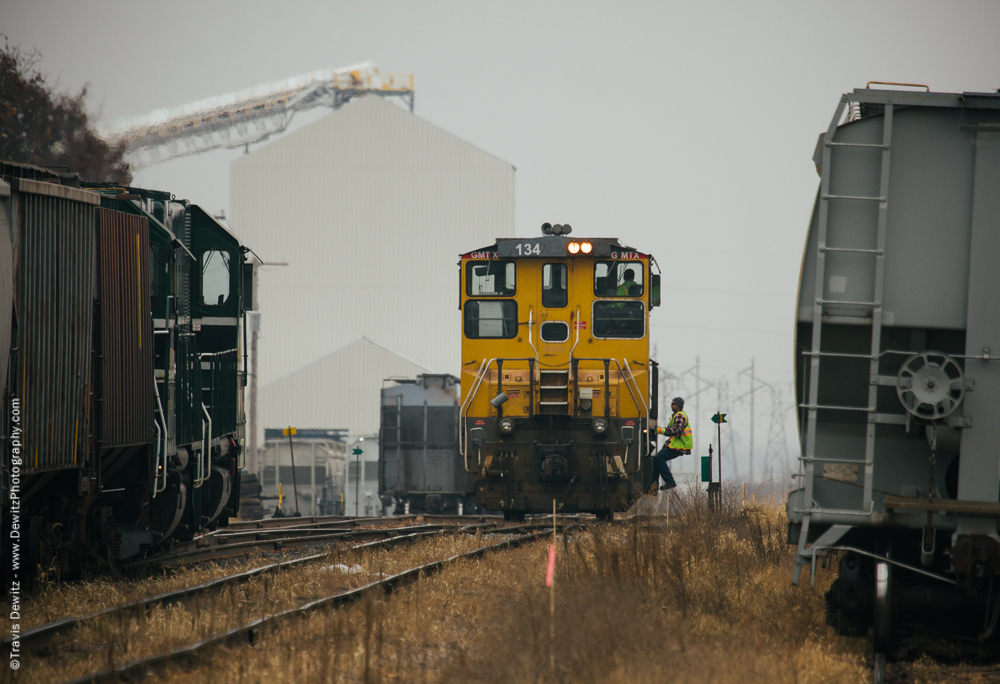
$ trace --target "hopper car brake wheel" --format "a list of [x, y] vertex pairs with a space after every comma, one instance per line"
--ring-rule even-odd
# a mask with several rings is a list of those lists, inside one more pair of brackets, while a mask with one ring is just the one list
[[954, 359], [947, 355], [939, 352], [925, 351], [911, 356], [904, 361], [897, 377], [897, 394], [905, 409], [914, 416], [928, 420], [936, 420], [946, 417], [957, 409], [964, 397], [965, 385], [962, 369]]
[[885, 661], [891, 645], [892, 629], [892, 608], [891, 604], [892, 574], [892, 567], [887, 561], [876, 561], [875, 568], [875, 592], [873, 624], [874, 630], [874, 641], [873, 648], [875, 661], [873, 675], [873, 684], [883, 684], [884, 678]]

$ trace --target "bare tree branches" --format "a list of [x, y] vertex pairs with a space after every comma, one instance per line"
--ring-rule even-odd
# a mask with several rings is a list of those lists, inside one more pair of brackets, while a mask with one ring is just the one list
[[87, 86], [75, 95], [55, 93], [35, 66], [41, 57], [38, 52], [25, 53], [4, 38], [4, 45], [0, 52], [0, 159], [48, 167], [64, 167], [79, 174], [83, 180], [130, 184], [132, 177], [128, 164], [123, 161], [124, 145], [110, 146], [91, 126], [85, 107]]

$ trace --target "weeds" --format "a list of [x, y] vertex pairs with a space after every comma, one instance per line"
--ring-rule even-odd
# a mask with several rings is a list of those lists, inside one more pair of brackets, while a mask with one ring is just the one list
[[[863, 642], [833, 637], [823, 623], [822, 592], [833, 576], [822, 575], [816, 585], [789, 586], [793, 549], [785, 544], [783, 511], [772, 505], [744, 508], [735, 489], [724, 493], [722, 511], [709, 510], [696, 489], [675, 497], [669, 519], [641, 514], [618, 526], [598, 526], [561, 540], [556, 583], [556, 641], [550, 639], [549, 599], [544, 580], [548, 540], [455, 565], [386, 596], [376, 596], [343, 610], [316, 614], [265, 635], [259, 647], [220, 652], [194, 672], [169, 675], [164, 680], [186, 684], [326, 682], [501, 683], [748, 682], [820, 684], [869, 681]], [[646, 501], [646, 512], [657, 512], [654, 503]], [[557, 666], [550, 668], [550, 652]]]

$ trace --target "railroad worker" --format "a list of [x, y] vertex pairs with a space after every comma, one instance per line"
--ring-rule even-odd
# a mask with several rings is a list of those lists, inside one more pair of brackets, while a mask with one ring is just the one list
[[669, 469], [668, 462], [682, 455], [690, 454], [693, 447], [693, 438], [689, 419], [683, 410], [684, 398], [676, 397], [671, 400], [670, 408], [673, 413], [669, 427], [657, 426], [656, 432], [670, 437], [667, 442], [652, 459], [653, 480], [650, 490], [654, 490], [661, 476], [665, 484], [659, 490], [669, 490], [676, 487], [676, 483]]
[[634, 270], [630, 268], [625, 270], [623, 276], [624, 276], [622, 284], [617, 287], [616, 296], [627, 296], [633, 293], [632, 287], [638, 287], [634, 279]]

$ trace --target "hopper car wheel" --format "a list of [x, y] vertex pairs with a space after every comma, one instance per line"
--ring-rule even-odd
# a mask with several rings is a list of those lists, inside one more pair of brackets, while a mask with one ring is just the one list
[[927, 351], [911, 356], [904, 361], [897, 376], [897, 394], [905, 409], [914, 416], [928, 420], [937, 420], [947, 416], [956, 410], [964, 398], [965, 382], [961, 368], [955, 360], [948, 355], [938, 352]]

